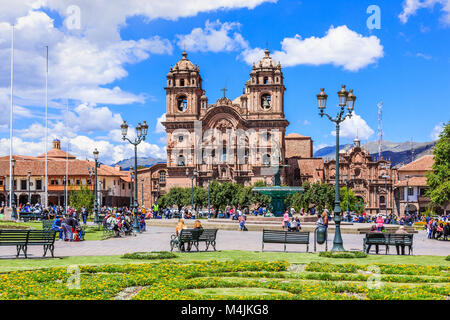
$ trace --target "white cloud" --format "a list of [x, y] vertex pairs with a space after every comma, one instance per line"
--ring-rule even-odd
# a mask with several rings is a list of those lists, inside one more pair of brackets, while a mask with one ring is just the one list
[[306, 120], [304, 120], [303, 123], [303, 125], [309, 125], [312, 123], [310, 121]]
[[74, 112], [70, 111], [69, 112], [67, 119], [69, 127], [73, 128], [77, 131], [87, 132], [98, 131], [108, 131], [113, 128], [119, 128], [123, 121], [121, 115], [117, 113], [113, 113], [110, 109], [106, 107], [102, 107], [96, 108], [95, 106], [86, 104], [81, 104], [74, 109]]
[[442, 23], [446, 25], [450, 25], [450, 0], [422, 0], [424, 1], [416, 0], [405, 0], [403, 3], [403, 10], [398, 16], [401, 22], [405, 24], [411, 16], [416, 15], [417, 11], [424, 8], [433, 9], [436, 4], [441, 4], [441, 10], [443, 13], [440, 19]]
[[166, 119], [166, 113], [163, 113], [159, 118], [158, 116], [157, 120], [155, 132], [158, 133], [165, 133], [165, 128], [162, 124]]
[[374, 36], [365, 37], [351, 30], [345, 25], [334, 28], [332, 25], [324, 37], [320, 38], [314, 37], [303, 39], [298, 34], [293, 38], [285, 38], [281, 43], [282, 47], [282, 51], [275, 51], [272, 56], [275, 61], [280, 61], [283, 66], [310, 65], [320, 65], [329, 64], [342, 67], [347, 70], [356, 71], [369, 65], [377, 62], [379, 58], [383, 57], [383, 47], [380, 43], [380, 39]]
[[[347, 119], [341, 123], [339, 137], [353, 139], [357, 137], [361, 140], [368, 140], [369, 138], [374, 132], [368, 125], [365, 120], [358, 115], [353, 113], [352, 117]], [[336, 137], [336, 132], [332, 130], [331, 134]]]
[[444, 130], [445, 124], [442, 122], [435, 126], [430, 134], [431, 139], [434, 141], [438, 140], [439, 138], [440, 133]]
[[430, 60], [432, 57], [429, 55], [421, 53], [417, 53], [416, 56], [422, 58], [426, 60]]
[[251, 65], [257, 62], [263, 58], [265, 56], [264, 49], [258, 48], [246, 48], [240, 55], [240, 56], [247, 64]]
[[177, 35], [178, 41], [177, 43], [179, 47], [191, 51], [211, 52], [234, 51], [241, 50], [248, 47], [248, 42], [244, 39], [240, 33], [232, 31], [240, 28], [240, 23], [232, 22], [226, 22], [222, 23], [218, 20], [214, 22], [207, 20], [204, 29], [198, 28], [193, 29], [190, 34], [182, 35]]

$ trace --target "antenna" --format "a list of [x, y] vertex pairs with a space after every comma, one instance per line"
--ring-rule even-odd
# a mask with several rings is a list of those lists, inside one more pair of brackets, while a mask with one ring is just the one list
[[378, 157], [379, 159], [377, 160], [382, 160], [382, 141], [383, 137], [382, 120], [382, 112], [383, 102], [381, 101], [377, 104], [378, 108]]

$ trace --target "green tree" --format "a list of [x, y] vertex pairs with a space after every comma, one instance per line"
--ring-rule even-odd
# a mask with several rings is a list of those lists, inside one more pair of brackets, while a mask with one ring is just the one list
[[445, 125], [444, 129], [439, 136], [439, 138], [433, 150], [434, 159], [434, 163], [431, 171], [426, 174], [428, 189], [426, 194], [431, 200], [432, 204], [439, 206], [443, 206], [450, 202], [450, 121]]
[[[358, 213], [362, 213], [362, 211], [364, 208], [364, 203], [361, 204], [360, 200], [356, 195], [350, 187], [348, 196], [349, 200], [349, 211], [354, 211]], [[340, 190], [340, 204], [342, 212], [346, 212], [347, 208], [347, 187], [342, 187]]]
[[95, 197], [93, 191], [87, 186], [81, 186], [80, 189], [71, 191], [69, 194], [69, 206], [75, 209], [79, 212], [84, 205], [85, 209], [89, 212], [93, 209]]

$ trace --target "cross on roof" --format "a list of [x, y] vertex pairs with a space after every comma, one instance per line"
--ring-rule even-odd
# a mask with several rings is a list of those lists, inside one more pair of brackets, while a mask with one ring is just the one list
[[225, 88], [221, 89], [222, 92], [223, 90], [224, 98], [226, 97], [226, 93], [227, 89]]

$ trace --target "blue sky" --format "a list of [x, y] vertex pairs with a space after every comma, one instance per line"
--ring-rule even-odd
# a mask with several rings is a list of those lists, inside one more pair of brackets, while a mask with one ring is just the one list
[[[9, 8], [4, 0], [0, 0], [1, 11], [0, 18], [0, 109], [6, 116], [0, 123], [0, 155], [9, 154], [9, 139], [10, 23], [15, 23], [15, 74], [14, 153], [35, 155], [44, 151], [42, 138], [45, 91], [45, 52], [43, 47], [48, 44], [50, 49], [50, 78], [49, 82], [51, 139], [57, 137], [63, 140], [63, 149], [70, 140], [70, 151], [79, 157], [90, 157], [94, 147], [99, 148], [103, 162], [111, 163], [132, 155], [132, 150], [121, 141], [118, 131], [122, 119], [133, 125], [146, 119], [150, 127], [146, 144], [141, 147], [140, 155], [164, 156], [164, 134], [157, 130], [157, 121], [165, 112], [165, 80], [171, 64], [176, 64], [185, 48], [191, 61], [199, 66], [204, 88], [211, 104], [222, 95], [221, 88], [228, 87], [227, 96], [233, 99], [240, 95], [251, 70], [251, 64], [267, 46], [275, 58], [281, 59], [285, 80], [285, 113], [290, 125], [287, 130], [312, 137], [316, 147], [334, 144], [333, 124], [318, 115], [316, 97], [322, 86], [329, 95], [328, 112], [336, 113], [337, 93], [342, 83], [353, 89], [357, 97], [355, 112], [358, 116], [344, 128], [342, 142], [352, 142], [357, 127], [363, 142], [377, 140], [377, 103], [383, 100], [383, 123], [384, 139], [390, 141], [431, 141], [442, 123], [450, 120], [449, 100], [450, 50], [450, 5], [448, 0], [407, 1], [367, 1], [355, 0], [325, 1], [251, 0], [207, 1], [203, 4], [186, 1], [169, 1], [163, 8], [154, 1], [131, 1], [124, 5], [121, 1], [58, 1], [48, 0], [42, 8], [33, 0], [24, 0]], [[367, 21], [372, 14], [366, 11], [371, 4], [380, 8], [380, 29], [368, 29]], [[74, 4], [79, 10], [80, 28], [69, 27], [73, 12], [67, 9]], [[69, 115], [65, 111], [67, 101], [70, 109]]]

